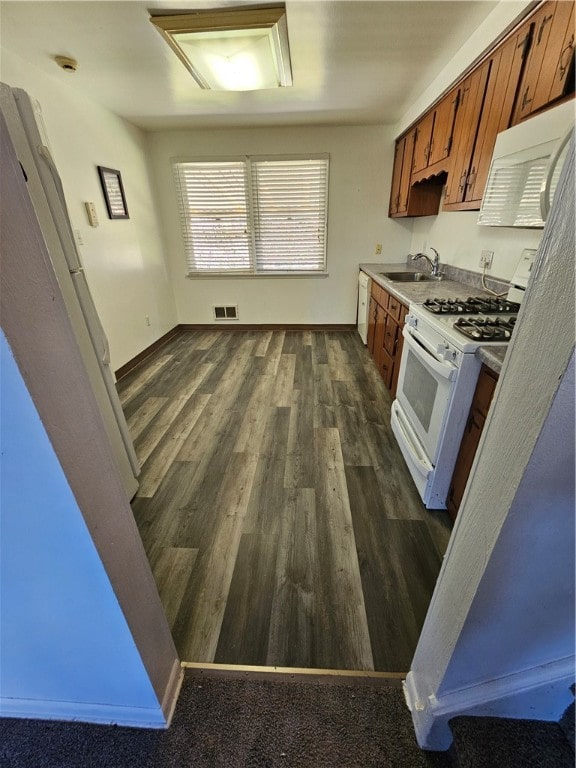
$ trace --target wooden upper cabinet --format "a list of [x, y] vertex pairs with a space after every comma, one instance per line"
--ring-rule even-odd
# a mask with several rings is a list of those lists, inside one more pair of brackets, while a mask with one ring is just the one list
[[428, 112], [416, 126], [416, 135], [412, 176], [412, 184], [426, 179], [443, 172], [447, 172], [449, 168], [448, 161], [452, 145], [455, 118], [459, 102], [459, 89], [457, 88], [448, 94], [432, 109]]
[[402, 170], [403, 159], [405, 144], [405, 137], [402, 138], [397, 141], [396, 140], [393, 170], [389, 212], [391, 216], [398, 214], [400, 206], [400, 193]]
[[573, 74], [574, 62], [574, 2], [545, 2], [524, 26], [530, 28], [530, 46], [520, 89], [519, 96], [512, 123], [517, 123], [574, 90]]
[[479, 208], [487, 180], [497, 134], [510, 126], [517, 90], [527, 43], [528, 30], [520, 30], [492, 53], [489, 63], [489, 75], [470, 167], [464, 192], [464, 200], [467, 208]]
[[457, 88], [452, 91], [436, 106], [435, 111], [434, 125], [429, 157], [429, 165], [432, 166], [448, 158], [450, 154], [452, 144], [455, 119], [459, 103], [459, 89]]
[[471, 163], [481, 115], [483, 102], [490, 70], [490, 62], [486, 61], [466, 78], [460, 87], [460, 103], [456, 117], [454, 132], [455, 142], [452, 151], [451, 166], [446, 189], [444, 208], [449, 210], [454, 206], [460, 206], [465, 201], [468, 177], [471, 169]]
[[446, 184], [444, 210], [470, 210], [479, 208], [486, 183], [497, 134], [574, 92], [574, 2], [561, 1], [543, 3], [510, 33], [460, 82], [407, 133], [397, 142], [390, 210], [390, 216], [422, 216], [437, 214], [443, 184]]
[[425, 216], [432, 215], [438, 212], [441, 191], [441, 186], [434, 185], [426, 186], [420, 185], [412, 186], [411, 184], [416, 135], [416, 127], [396, 141], [394, 169], [389, 211], [390, 217]]
[[408, 207], [411, 176], [416, 129], [415, 128], [396, 141], [395, 154], [389, 214], [391, 216], [406, 216]]
[[412, 172], [413, 174], [426, 168], [429, 164], [433, 131], [435, 118], [435, 110], [431, 110], [416, 126], [416, 131]]

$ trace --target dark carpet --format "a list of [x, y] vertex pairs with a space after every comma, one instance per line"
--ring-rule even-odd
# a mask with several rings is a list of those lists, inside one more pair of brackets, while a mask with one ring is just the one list
[[278, 766], [289, 768], [442, 768], [449, 764], [445, 755], [422, 752], [417, 745], [401, 688], [372, 683], [330, 682], [297, 679], [281, 680], [214, 677], [188, 669], [171, 728], [165, 731], [155, 731], [74, 723], [2, 719], [0, 723], [0, 765], [4, 768], [166, 768], [171, 766], [201, 768], [271, 768]]
[[457, 756], [456, 765], [460, 768], [574, 768], [574, 754], [559, 723], [530, 720], [505, 719], [484, 717], [457, 717], [449, 722], [454, 736], [451, 754]]

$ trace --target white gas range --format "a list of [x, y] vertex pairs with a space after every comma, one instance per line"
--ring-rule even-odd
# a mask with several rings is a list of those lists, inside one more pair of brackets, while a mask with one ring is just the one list
[[511, 337], [522, 297], [527, 284], [535, 253], [531, 250], [524, 252], [512, 281], [512, 287], [505, 298], [485, 295], [466, 299], [431, 299], [421, 304], [411, 304], [403, 332], [404, 342], [396, 399], [392, 405], [391, 426], [417, 488], [428, 509], [446, 509], [446, 499], [481, 364], [475, 352], [482, 345], [507, 345]]

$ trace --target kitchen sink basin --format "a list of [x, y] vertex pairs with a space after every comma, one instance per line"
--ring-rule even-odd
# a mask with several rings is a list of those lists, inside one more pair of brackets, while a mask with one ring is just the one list
[[387, 279], [394, 282], [416, 282], [427, 281], [439, 278], [433, 278], [430, 274], [421, 272], [413, 272], [405, 271], [407, 272], [378, 273]]

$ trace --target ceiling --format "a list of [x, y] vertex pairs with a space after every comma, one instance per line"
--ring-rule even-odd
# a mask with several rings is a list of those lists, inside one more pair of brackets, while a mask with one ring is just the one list
[[[149, 10], [173, 13], [220, 7], [254, 6], [255, 2], [157, 0], [148, 2], [115, 0], [18, 2], [10, 0], [0, 2], [2, 46], [52, 76], [146, 130], [186, 127], [396, 123], [411, 104], [463, 45], [486, 16], [499, 4], [488, 0], [400, 0], [287, 0], [286, 5], [294, 83], [293, 87], [251, 92], [202, 91], [149, 21]], [[69, 73], [58, 68], [53, 57], [59, 54], [78, 59], [78, 72]]]

